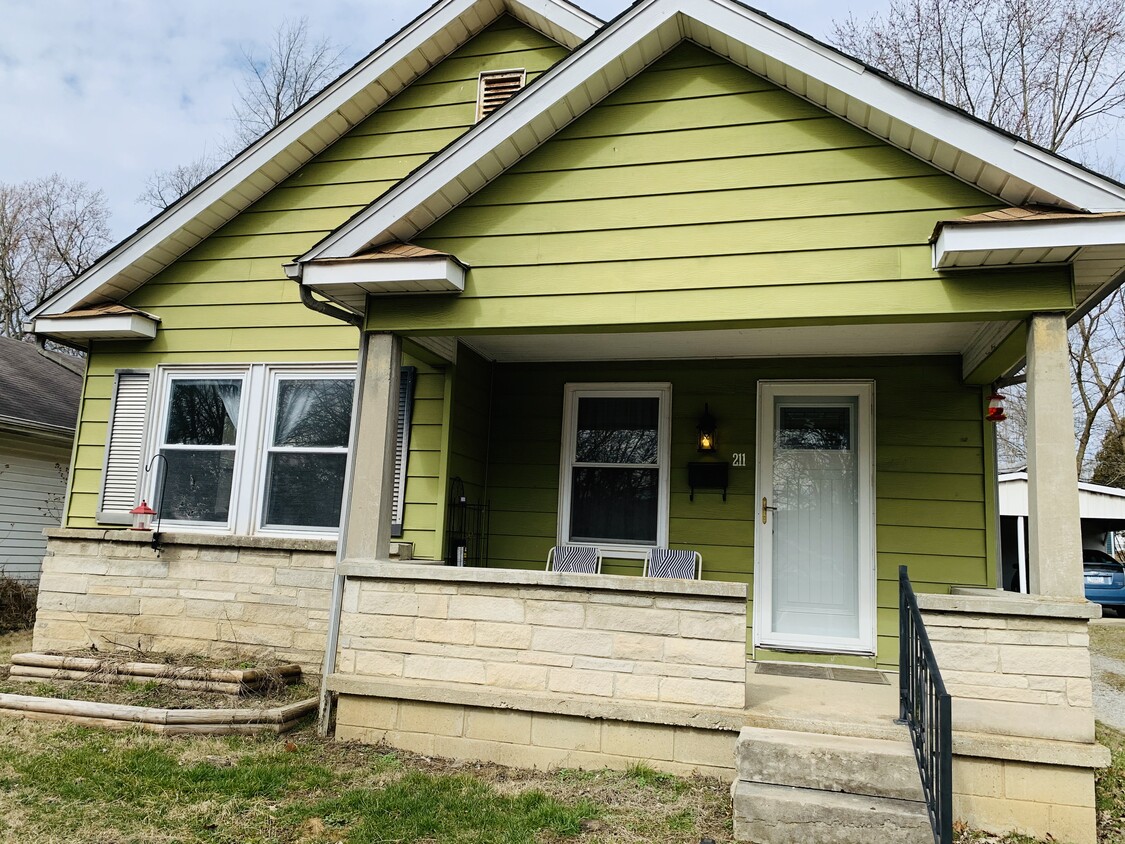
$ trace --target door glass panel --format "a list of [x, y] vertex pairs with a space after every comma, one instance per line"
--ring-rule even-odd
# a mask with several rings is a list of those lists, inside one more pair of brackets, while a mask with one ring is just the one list
[[773, 408], [775, 427], [772, 512], [773, 565], [772, 624], [774, 633], [852, 639], [859, 638], [859, 489], [857, 443], [858, 398], [850, 397], [785, 397], [777, 397]]

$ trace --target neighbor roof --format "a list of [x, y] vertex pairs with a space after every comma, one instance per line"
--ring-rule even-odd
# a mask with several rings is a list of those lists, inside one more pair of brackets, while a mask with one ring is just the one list
[[340, 76], [296, 112], [100, 258], [91, 268], [33, 310], [31, 318], [121, 300], [251, 205], [475, 35], [506, 13], [569, 49], [575, 49], [597, 30], [602, 21], [565, 0], [440, 0]]
[[468, 132], [303, 255], [299, 261], [350, 256], [389, 241], [408, 241], [678, 44], [688, 39], [846, 120], [1012, 206], [1043, 205], [1078, 211], [1125, 211], [1125, 187], [894, 80], [883, 73], [734, 0], [640, 0], [537, 81], [537, 85], [517, 96], [504, 111]]
[[35, 344], [0, 336], [0, 423], [24, 425], [34, 428], [50, 428], [73, 432], [76, 422], [83, 378], [82, 373], [83, 365], [80, 359], [42, 350]]

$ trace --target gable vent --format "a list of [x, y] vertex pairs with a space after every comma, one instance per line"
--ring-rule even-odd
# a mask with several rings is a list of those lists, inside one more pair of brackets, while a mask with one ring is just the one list
[[493, 112], [509, 100], [525, 86], [526, 73], [525, 69], [511, 70], [481, 73], [479, 80], [477, 112], [477, 118], [478, 122]]

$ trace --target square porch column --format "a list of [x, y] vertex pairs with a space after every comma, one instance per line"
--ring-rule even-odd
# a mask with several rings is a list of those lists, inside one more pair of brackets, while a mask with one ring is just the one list
[[1082, 598], [1084, 594], [1082, 571], [1078, 483], [1066, 319], [1062, 314], [1036, 314], [1030, 319], [1027, 346], [1027, 434], [1029, 530], [1029, 587], [1034, 594]]
[[374, 332], [363, 335], [359, 365], [355, 428], [353, 433], [351, 482], [346, 501], [347, 508], [342, 529], [343, 561], [388, 560], [390, 556], [393, 492], [401, 355], [401, 338], [391, 333]]

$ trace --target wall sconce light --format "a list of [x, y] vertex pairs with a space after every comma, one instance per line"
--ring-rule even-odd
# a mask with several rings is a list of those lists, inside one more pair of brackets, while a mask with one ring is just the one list
[[989, 398], [986, 416], [987, 421], [994, 423], [998, 423], [1007, 420], [1004, 404], [1004, 396], [995, 390]]
[[713, 453], [717, 448], [716, 433], [717, 421], [709, 412], [709, 406], [705, 403], [705, 409], [697, 424], [698, 434], [698, 451], [701, 453]]

